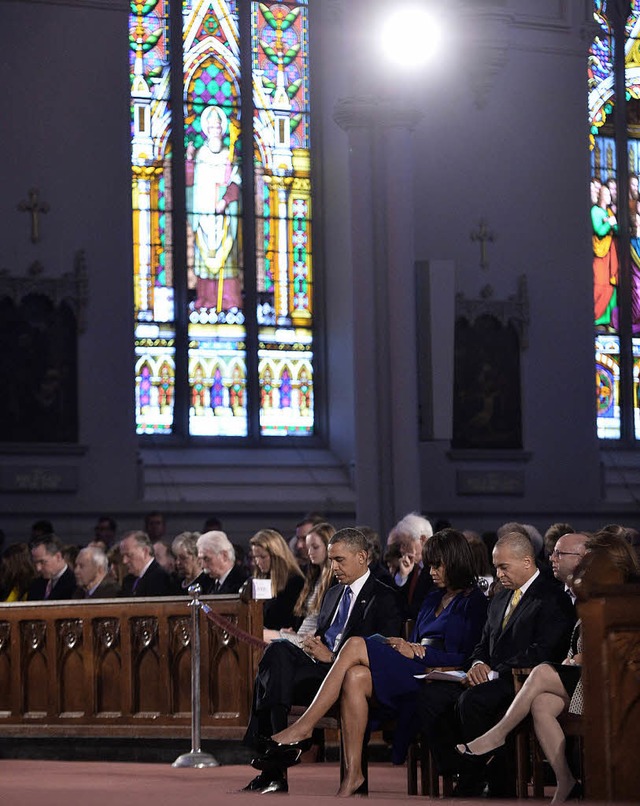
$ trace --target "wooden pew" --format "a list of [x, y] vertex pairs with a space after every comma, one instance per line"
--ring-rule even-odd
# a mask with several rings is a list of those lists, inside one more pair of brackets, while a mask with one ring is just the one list
[[[187, 597], [167, 597], [16, 603], [0, 605], [0, 731], [3, 736], [151, 737], [170, 738], [190, 736], [191, 714], [191, 642], [192, 616]], [[217, 627], [200, 613], [201, 672], [201, 734], [203, 738], [233, 739], [242, 737], [250, 712], [252, 688], [261, 651]], [[230, 620], [232, 625], [254, 636], [262, 637], [262, 602], [242, 602], [237, 596], [202, 597], [214, 612]]]
[[589, 800], [606, 802], [619, 801], [634, 802], [640, 800], [640, 764], [638, 756], [640, 745], [640, 585], [619, 585], [602, 591], [601, 595], [592, 592], [591, 598], [578, 605], [583, 624], [584, 737], [584, 764], [586, 779], [586, 793]]

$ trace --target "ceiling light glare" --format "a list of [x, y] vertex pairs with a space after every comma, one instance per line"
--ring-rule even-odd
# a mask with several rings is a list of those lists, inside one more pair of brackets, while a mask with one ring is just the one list
[[420, 67], [432, 59], [439, 49], [442, 36], [441, 27], [434, 14], [423, 9], [413, 8], [405, 8], [394, 12], [383, 22], [382, 33], [382, 46], [385, 57], [397, 65], [410, 69]]

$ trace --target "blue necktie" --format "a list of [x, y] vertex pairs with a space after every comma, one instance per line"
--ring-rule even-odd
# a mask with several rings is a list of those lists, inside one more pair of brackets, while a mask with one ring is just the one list
[[348, 585], [344, 591], [336, 616], [333, 622], [327, 630], [324, 637], [327, 645], [332, 651], [335, 647], [336, 641], [343, 631], [348, 617], [352, 593], [351, 589]]

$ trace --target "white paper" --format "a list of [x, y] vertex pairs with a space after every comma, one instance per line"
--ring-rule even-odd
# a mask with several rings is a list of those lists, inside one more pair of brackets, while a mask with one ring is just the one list
[[262, 579], [254, 578], [252, 581], [252, 589], [253, 599], [259, 600], [262, 599], [271, 599], [272, 597], [271, 579]]

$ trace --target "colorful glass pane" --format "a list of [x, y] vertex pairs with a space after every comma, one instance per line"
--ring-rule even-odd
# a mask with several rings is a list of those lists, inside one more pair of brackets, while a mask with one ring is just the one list
[[312, 228], [308, 43], [308, 10], [305, 2], [253, 3], [252, 23], [254, 32], [253, 73], [255, 103], [254, 116], [254, 150], [256, 169], [256, 196], [262, 202], [256, 220], [259, 251], [257, 263], [259, 340], [260, 426], [262, 435], [297, 435], [313, 433], [313, 414], [312, 327], [313, 323], [312, 270]]
[[[312, 270], [311, 225], [308, 2], [240, 3], [236, 0], [181, 0], [183, 46], [182, 95], [184, 150], [184, 219], [175, 222], [171, 186], [172, 121], [169, 26], [169, 0], [133, 0], [130, 14], [133, 202], [136, 326], [137, 429], [139, 433], [172, 432], [174, 397], [188, 392], [189, 434], [196, 436], [248, 436], [248, 405], [259, 406], [260, 435], [313, 434]], [[255, 277], [257, 334], [260, 401], [248, 397], [247, 340], [245, 297], [255, 297], [245, 286], [247, 264]], [[240, 10], [249, 12], [252, 93], [242, 96]], [[243, 190], [243, 113], [254, 121], [252, 188]], [[188, 345], [186, 389], [176, 388], [176, 332], [186, 333]], [[243, 215], [255, 221], [256, 253], [246, 257], [243, 242]], [[184, 227], [185, 255], [173, 256], [175, 226]], [[174, 297], [174, 284], [186, 282], [186, 310], [174, 310], [174, 299], [185, 299], [184, 288]], [[253, 199], [255, 210], [242, 209], [248, 198]], [[173, 264], [183, 266], [177, 277]]]

